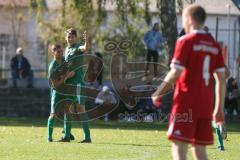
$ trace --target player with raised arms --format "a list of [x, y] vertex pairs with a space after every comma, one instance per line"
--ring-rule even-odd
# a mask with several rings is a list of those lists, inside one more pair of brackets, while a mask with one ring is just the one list
[[[79, 63], [79, 68], [75, 69], [76, 68], [72, 68], [74, 71], [75, 75], [71, 78], [66, 81], [66, 84], [68, 84], [76, 86], [77, 90], [77, 95], [70, 97], [73, 97], [72, 101], [76, 103], [76, 107], [79, 111], [83, 113], [81, 118], [81, 122], [84, 133], [84, 139], [80, 142], [83, 143], [91, 143], [90, 131], [87, 120], [87, 114], [83, 114], [85, 113], [85, 99], [84, 95], [80, 95], [82, 94], [80, 90], [81, 86], [85, 86], [84, 78], [84, 74], [83, 67], [80, 66], [84, 63], [80, 64]], [[83, 56], [84, 52], [88, 50], [89, 45], [88, 40], [88, 36], [85, 30], [83, 37], [84, 41], [85, 41], [83, 45], [77, 43], [77, 32], [75, 29], [71, 28], [67, 30], [65, 32], [65, 39], [68, 45], [65, 49], [64, 54], [65, 60], [67, 63], [73, 59], [74, 58], [82, 59], [81, 60], [83, 63]], [[66, 117], [66, 124], [67, 126], [65, 130], [65, 135], [62, 140], [63, 141], [69, 141], [70, 137], [71, 127], [70, 123], [71, 119], [71, 117]]]

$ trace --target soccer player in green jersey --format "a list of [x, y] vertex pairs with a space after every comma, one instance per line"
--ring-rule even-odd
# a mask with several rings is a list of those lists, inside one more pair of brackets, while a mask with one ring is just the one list
[[[65, 31], [65, 40], [67, 41], [67, 45], [68, 45], [65, 49], [64, 53], [65, 61], [68, 62], [72, 59], [76, 57], [76, 58], [80, 59], [80, 63], [83, 62], [83, 56], [78, 57], [80, 56], [78, 55], [83, 55], [83, 53], [87, 50], [89, 45], [88, 42], [88, 36], [86, 32], [84, 32], [83, 37], [84, 41], [85, 41], [83, 45], [78, 43], [77, 42], [77, 32], [75, 29], [71, 28]], [[66, 84], [69, 84], [77, 86], [77, 95], [72, 97], [74, 98], [74, 102], [76, 98], [78, 102], [75, 107], [83, 113], [85, 112], [85, 97], [79, 93], [81, 92], [79, 89], [80, 87], [85, 85], [84, 80], [84, 72], [82, 67], [81, 67], [77, 69], [73, 68], [75, 75], [71, 78], [66, 81]], [[83, 129], [85, 137], [84, 138], [81, 142], [82, 143], [91, 143], [90, 131], [87, 120], [87, 115], [85, 114], [81, 114], [83, 115], [81, 118], [81, 122]], [[79, 64], [80, 67], [83, 64]]]
[[52, 142], [53, 124], [54, 126], [54, 117], [56, 116], [55, 111], [57, 104], [58, 103], [62, 100], [66, 98], [67, 97], [61, 94], [56, 91], [55, 87], [57, 87], [64, 83], [67, 79], [73, 76], [74, 76], [74, 72], [68, 72], [65, 77], [61, 79], [60, 77], [56, 78], [53, 78], [51, 77], [52, 75], [64, 61], [63, 56], [63, 52], [61, 46], [57, 44], [56, 44], [52, 46], [51, 50], [54, 57], [54, 58], [51, 63], [50, 63], [48, 72], [49, 82], [51, 89], [51, 110], [47, 125], [48, 131], [48, 141], [51, 142]]

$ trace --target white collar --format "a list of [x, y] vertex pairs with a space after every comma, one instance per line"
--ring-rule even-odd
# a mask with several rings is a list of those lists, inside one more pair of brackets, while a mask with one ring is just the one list
[[205, 34], [209, 34], [207, 32], [202, 29], [195, 29], [193, 30], [189, 33], [194, 33]]

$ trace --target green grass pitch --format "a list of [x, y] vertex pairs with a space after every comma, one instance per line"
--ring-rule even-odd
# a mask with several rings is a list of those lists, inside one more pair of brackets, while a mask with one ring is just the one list
[[[84, 144], [76, 143], [82, 140], [83, 134], [82, 130], [79, 126], [79, 124], [74, 124], [72, 132], [75, 136], [76, 139], [70, 143], [62, 143], [56, 142], [48, 143], [46, 138], [47, 132], [46, 125], [47, 119], [43, 119], [9, 118], [0, 118], [0, 159], [3, 160], [171, 160], [171, 150], [170, 143], [166, 137], [166, 131], [167, 129], [166, 124], [154, 123], [126, 122], [112, 122], [94, 121], [90, 123], [92, 139], [93, 143], [89, 144]], [[216, 149], [216, 144], [208, 147], [209, 160], [239, 160], [240, 152], [240, 124], [232, 124], [228, 126], [228, 141], [224, 141], [226, 150], [222, 153]], [[55, 140], [57, 140], [61, 138], [62, 123], [58, 121], [55, 126], [53, 135]], [[192, 160], [190, 149], [188, 155], [188, 159]]]

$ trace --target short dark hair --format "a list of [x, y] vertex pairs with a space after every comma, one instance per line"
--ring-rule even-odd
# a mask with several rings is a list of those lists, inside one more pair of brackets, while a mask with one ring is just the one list
[[51, 47], [51, 51], [54, 51], [55, 48], [61, 48], [61, 45], [59, 44], [53, 44]]
[[193, 5], [188, 6], [186, 9], [187, 14], [193, 18], [195, 22], [199, 25], [203, 25], [205, 22], [207, 16], [204, 8], [199, 5], [195, 4], [191, 4]]
[[69, 34], [77, 36], [77, 32], [76, 29], [72, 28], [70, 28], [66, 30], [65, 33], [65, 34]]

